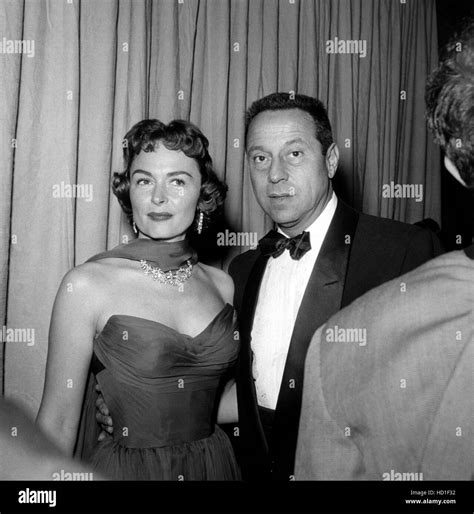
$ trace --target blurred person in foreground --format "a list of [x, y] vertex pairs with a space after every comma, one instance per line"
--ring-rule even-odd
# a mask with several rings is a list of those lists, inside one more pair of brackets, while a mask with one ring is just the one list
[[36, 426], [34, 422], [16, 403], [0, 398], [0, 480], [102, 480], [103, 476], [77, 461], [67, 458], [52, 441], [48, 440], [45, 434]]
[[[369, 292], [329, 319], [314, 335], [306, 358], [302, 413], [300, 421], [295, 470], [297, 480], [462, 480], [473, 479], [473, 413], [474, 381], [473, 368], [474, 244], [462, 250], [449, 253], [432, 260], [416, 269]], [[444, 151], [446, 168], [462, 184], [474, 192], [474, 19], [470, 18], [460, 33], [452, 39], [439, 66], [429, 78], [426, 91], [427, 117], [436, 141]]]

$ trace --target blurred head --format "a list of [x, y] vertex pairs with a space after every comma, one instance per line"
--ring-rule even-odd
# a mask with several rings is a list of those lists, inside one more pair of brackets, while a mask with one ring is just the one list
[[427, 82], [425, 98], [427, 107], [427, 116], [429, 125], [435, 135], [435, 142], [439, 144], [445, 153], [445, 164], [447, 169], [463, 184], [474, 191], [474, 19], [470, 18], [465, 23], [463, 29], [452, 38], [443, 52], [439, 66], [430, 76]]
[[332, 186], [330, 180], [336, 172], [339, 155], [338, 148], [333, 142], [330, 123], [325, 109], [319, 100], [302, 95], [291, 95], [287, 93], [275, 93], [253, 103], [246, 114], [246, 149], [253, 189], [260, 206], [287, 235], [292, 236], [297, 235], [310, 226], [321, 213], [332, 196]]
[[212, 160], [208, 152], [208, 140], [195, 125], [187, 121], [175, 120], [166, 125], [157, 120], [143, 120], [132, 127], [124, 139], [124, 158], [126, 169], [121, 173], [114, 173], [113, 190], [130, 221], [134, 221], [139, 231], [139, 237], [149, 237], [156, 239], [176, 240], [184, 238], [187, 231], [197, 219], [199, 209], [208, 221], [222, 207], [226, 192], [226, 187], [217, 177], [212, 166]]

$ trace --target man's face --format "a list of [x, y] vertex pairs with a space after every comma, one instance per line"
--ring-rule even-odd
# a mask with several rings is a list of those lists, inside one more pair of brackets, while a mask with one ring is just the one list
[[254, 192], [261, 207], [280, 227], [289, 236], [297, 235], [307, 228], [321, 213], [331, 197], [332, 191], [330, 180], [335, 174], [338, 158], [338, 150], [335, 144], [331, 145], [325, 158], [322, 154], [320, 142], [316, 139], [314, 122], [309, 114], [299, 109], [266, 111], [257, 115], [250, 124], [247, 136], [247, 155]]

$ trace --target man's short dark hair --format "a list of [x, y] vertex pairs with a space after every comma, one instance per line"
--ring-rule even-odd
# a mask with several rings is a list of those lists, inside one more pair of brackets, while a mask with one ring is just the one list
[[440, 65], [428, 78], [425, 96], [428, 122], [435, 135], [435, 142], [439, 144], [447, 156], [457, 168], [461, 177], [470, 189], [474, 189], [474, 18], [470, 17], [464, 22], [462, 30], [454, 36], [447, 45], [441, 57]]
[[325, 108], [321, 101], [315, 98], [300, 94], [294, 94], [283, 92], [278, 92], [266, 96], [252, 103], [246, 113], [245, 124], [245, 139], [247, 140], [248, 129], [251, 122], [260, 112], [282, 110], [299, 109], [311, 115], [315, 125], [315, 135], [322, 147], [322, 154], [325, 156], [333, 140], [331, 125]]
[[123, 153], [125, 165], [125, 170], [120, 173], [114, 173], [112, 184], [113, 192], [117, 197], [122, 208], [131, 223], [132, 217], [132, 209], [129, 192], [130, 186], [130, 172], [135, 157], [142, 151], [147, 152], [154, 151], [160, 143], [169, 150], [182, 151], [187, 157], [195, 159], [199, 167], [201, 178], [201, 188], [198, 207], [209, 219], [213, 214], [217, 215], [223, 205], [227, 190], [227, 186], [219, 180], [213, 168], [212, 160], [208, 152], [208, 141], [199, 128], [190, 122], [183, 120], [173, 120], [167, 125], [156, 119], [145, 119], [134, 125], [125, 135]]

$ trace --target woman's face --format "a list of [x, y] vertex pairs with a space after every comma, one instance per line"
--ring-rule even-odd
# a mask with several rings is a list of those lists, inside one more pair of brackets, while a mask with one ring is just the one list
[[186, 232], [193, 222], [200, 194], [201, 182], [201, 175], [198, 164], [193, 158], [188, 157], [181, 151], [169, 150], [159, 143], [153, 151], [148, 152], [142, 151], [133, 160], [130, 172], [130, 197], [133, 213], [133, 218], [139, 230], [139, 237], [176, 241], [184, 239]]

